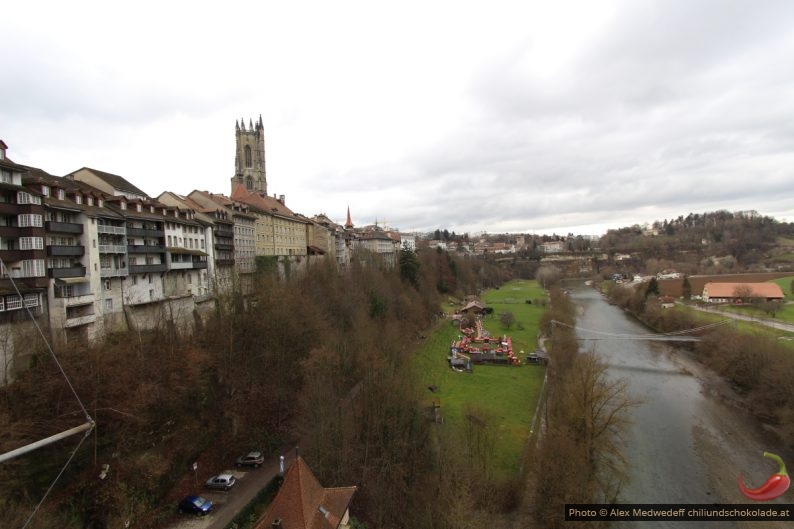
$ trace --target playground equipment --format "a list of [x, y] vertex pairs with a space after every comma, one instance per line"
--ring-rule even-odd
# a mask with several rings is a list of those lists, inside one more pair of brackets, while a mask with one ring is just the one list
[[[471, 371], [472, 364], [481, 364], [520, 365], [520, 359], [513, 353], [512, 340], [506, 335], [495, 341], [488, 337], [483, 338], [483, 345], [480, 349], [472, 345], [477, 340], [464, 335], [451, 343], [448, 358], [450, 365], [453, 369]], [[493, 341], [494, 348], [490, 346]]]

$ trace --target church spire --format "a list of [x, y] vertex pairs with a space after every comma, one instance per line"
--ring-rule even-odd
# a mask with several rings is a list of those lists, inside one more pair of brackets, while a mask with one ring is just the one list
[[351, 229], [353, 228], [353, 224], [351, 218], [349, 205], [347, 208], [347, 217], [345, 225], [346, 230], [347, 229]]

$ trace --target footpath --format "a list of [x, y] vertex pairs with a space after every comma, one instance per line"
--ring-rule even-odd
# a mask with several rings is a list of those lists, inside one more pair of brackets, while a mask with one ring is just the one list
[[775, 329], [782, 330], [788, 332], [794, 332], [794, 324], [791, 324], [774, 320], [743, 315], [717, 309], [686, 304], [687, 307], [704, 312], [712, 313], [736, 320], [747, 321], [763, 325]]

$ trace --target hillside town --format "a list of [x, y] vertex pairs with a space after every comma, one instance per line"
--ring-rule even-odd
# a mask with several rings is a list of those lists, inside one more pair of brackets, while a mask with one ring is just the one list
[[88, 345], [117, 330], [148, 330], [165, 316], [189, 328], [195, 311], [209, 310], [206, 303], [233, 292], [250, 293], [254, 271], [269, 266], [281, 274], [300, 273], [314, 261], [330, 259], [342, 267], [348, 266], [355, 251], [364, 251], [388, 266], [393, 266], [401, 248], [415, 249], [415, 236], [376, 225], [354, 227], [348, 207], [345, 225], [336, 224], [325, 212], [308, 217], [289, 209], [284, 195], [269, 195], [265, 165], [264, 128], [261, 120], [235, 123], [236, 150], [234, 169], [227, 193], [202, 190], [168, 190], [152, 198], [123, 176], [84, 166], [62, 177], [49, 174], [44, 169], [13, 163], [8, 145], [0, 139], [1, 243], [0, 314], [4, 322], [3, 357], [0, 380], [7, 381], [17, 361], [12, 334], [23, 335], [31, 329], [25, 309], [31, 312], [41, 327], [47, 328], [55, 346], [71, 342]]

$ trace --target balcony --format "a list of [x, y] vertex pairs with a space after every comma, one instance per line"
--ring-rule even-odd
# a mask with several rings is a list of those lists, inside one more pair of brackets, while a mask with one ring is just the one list
[[73, 234], [83, 234], [83, 225], [76, 223], [70, 223], [50, 221], [45, 221], [45, 227], [48, 232], [68, 233]]
[[84, 277], [86, 270], [84, 266], [73, 266], [75, 267], [61, 268], [48, 268], [48, 276], [52, 278], [65, 278], [80, 277]]
[[84, 246], [80, 245], [52, 245], [47, 247], [47, 256], [82, 256], [85, 254], [85, 250]]
[[96, 322], [96, 314], [92, 314], [73, 318], [68, 318], [64, 324], [64, 328], [69, 328], [76, 327]]
[[234, 245], [232, 244], [220, 243], [216, 243], [214, 246], [217, 251], [233, 251], [234, 249]]
[[162, 253], [166, 250], [164, 245], [153, 245], [145, 244], [143, 245], [127, 245], [127, 253], [132, 254], [158, 253]]
[[155, 273], [158, 273], [167, 271], [167, 265], [163, 263], [161, 264], [137, 265], [129, 265], [129, 273], [132, 274]]
[[232, 266], [235, 264], [235, 260], [232, 258], [227, 259], [223, 258], [225, 259], [217, 259], [216, 258], [215, 263], [220, 266]]
[[222, 237], [228, 238], [232, 238], [233, 240], [234, 235], [234, 231], [231, 229], [224, 229], [216, 228], [215, 232], [215, 236], [217, 237], [224, 238]]
[[118, 268], [112, 267], [110, 268], [102, 268], [100, 273], [100, 277], [104, 278], [117, 277], [126, 277], [128, 274], [128, 270], [125, 268]]
[[192, 268], [195, 269], [207, 269], [208, 265], [208, 261], [194, 261], [192, 264]]
[[103, 234], [122, 235], [126, 235], [126, 228], [123, 226], [116, 226], [100, 224], [97, 227], [98, 233]]
[[99, 244], [98, 247], [100, 253], [105, 253], [126, 254], [127, 252], [127, 245], [107, 245]]
[[170, 271], [171, 270], [184, 270], [193, 269], [193, 264], [190, 262], [171, 262], [169, 266]]
[[162, 229], [155, 229], [133, 228], [128, 227], [126, 230], [127, 237], [135, 236], [140, 237], [159, 237], [161, 238], [165, 236], [165, 231]]

